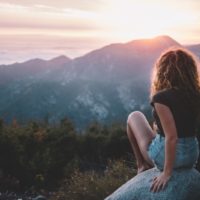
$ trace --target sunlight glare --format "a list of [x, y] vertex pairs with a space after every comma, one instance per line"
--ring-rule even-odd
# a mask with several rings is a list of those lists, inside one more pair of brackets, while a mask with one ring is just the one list
[[160, 3], [154, 2], [155, 3], [142, 0], [139, 4], [133, 1], [126, 0], [126, 3], [121, 1], [115, 1], [115, 3], [109, 5], [108, 9], [104, 12], [104, 22], [106, 26], [114, 31], [115, 33], [114, 37], [121, 39], [126, 40], [130, 39], [134, 37], [139, 38], [147, 38], [157, 36], [155, 35], [167, 34], [167, 30], [173, 29], [177, 26], [183, 25], [189, 23], [194, 20], [194, 16], [186, 12], [181, 12], [177, 10], [175, 6], [168, 5], [168, 4], [164, 5]]

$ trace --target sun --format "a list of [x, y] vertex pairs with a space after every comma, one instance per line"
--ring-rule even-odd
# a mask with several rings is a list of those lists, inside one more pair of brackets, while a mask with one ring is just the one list
[[186, 22], [193, 20], [188, 13], [179, 12], [176, 7], [172, 7], [171, 4], [162, 4], [157, 1], [147, 1], [143, 0], [139, 1], [128, 0], [120, 1], [115, 0], [109, 5], [104, 13], [104, 23], [107, 27], [112, 33], [112, 37], [123, 40], [128, 40], [134, 38], [147, 38], [154, 37], [158, 35], [164, 35], [169, 34], [175, 29]]

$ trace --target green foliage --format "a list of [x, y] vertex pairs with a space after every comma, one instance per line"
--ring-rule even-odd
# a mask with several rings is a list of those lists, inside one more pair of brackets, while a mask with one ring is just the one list
[[65, 177], [69, 178], [76, 167], [85, 170], [91, 169], [98, 170], [102, 170], [107, 164], [107, 159], [117, 159], [124, 157], [132, 152], [125, 131], [125, 126], [118, 124], [114, 124], [107, 126], [94, 122], [86, 128], [84, 132], [78, 132], [72, 122], [68, 118], [64, 118], [59, 124], [50, 125], [50, 124], [37, 121], [30, 121], [29, 123], [22, 125], [18, 124], [16, 118], [11, 125], [6, 125], [3, 120], [0, 120], [0, 171], [2, 171], [2, 176], [0, 180], [0, 185], [4, 185], [5, 190], [9, 189], [9, 185], [3, 182], [8, 176], [17, 179], [21, 189], [33, 187], [37, 189], [41, 189], [44, 188], [53, 190], [59, 186], [63, 178]]
[[124, 183], [126, 182], [136, 174], [136, 171], [132, 168], [127, 166], [125, 162], [123, 160], [119, 160], [117, 161], [113, 161], [115, 162], [110, 161], [107, 168], [103, 173], [99, 173], [92, 170], [93, 171], [80, 172], [79, 170], [75, 170], [70, 179], [65, 180], [64, 184], [63, 185], [57, 194], [52, 198], [55, 200], [69, 200], [67, 199], [76, 200], [80, 200], [84, 199], [91, 200], [101, 200], [103, 199], [110, 194], [120, 186]]
[[[123, 159], [127, 161], [133, 161], [133, 155], [131, 147], [126, 134], [126, 128], [125, 124], [116, 123], [106, 126], [96, 122], [91, 123], [84, 131], [78, 132], [73, 124], [68, 118], [64, 118], [59, 124], [49, 124], [45, 122], [32, 121], [23, 125], [18, 124], [16, 118], [10, 126], [0, 119], [0, 186], [1, 190], [14, 190], [34, 188], [38, 190], [43, 189], [53, 190], [58, 189], [64, 178], [68, 181], [61, 187], [70, 189], [69, 191], [75, 192], [75, 185], [78, 189], [77, 194], [82, 193], [85, 195], [90, 193], [95, 195], [94, 190], [102, 199], [101, 193], [106, 195], [123, 183], [129, 178], [128, 168], [121, 162], [114, 163], [114, 165], [108, 164], [108, 160], [116, 160]], [[82, 186], [85, 181], [86, 187], [86, 191], [81, 191]], [[196, 167], [200, 169], [200, 161]], [[95, 184], [89, 181], [95, 179]], [[104, 171], [107, 165], [109, 170]], [[79, 171], [74, 172], [74, 169], [79, 169]], [[60, 194], [65, 190], [60, 190]], [[70, 195], [65, 192], [64, 195]]]

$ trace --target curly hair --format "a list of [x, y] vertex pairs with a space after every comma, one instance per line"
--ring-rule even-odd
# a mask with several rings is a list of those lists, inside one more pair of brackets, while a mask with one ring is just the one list
[[169, 49], [163, 53], [161, 55], [155, 64], [153, 70], [151, 83], [151, 87], [150, 96], [152, 97], [153, 95], [159, 91], [172, 88], [179, 89], [183, 90], [186, 94], [190, 103], [191, 103], [192, 107], [196, 107], [200, 105], [200, 80], [198, 71], [197, 60], [193, 54], [187, 50], [182, 48], [171, 48]]
[[151, 96], [157, 92], [164, 89], [176, 88], [179, 89], [184, 89], [184, 90], [194, 94], [200, 93], [200, 83], [197, 65], [196, 59], [192, 53], [184, 49], [180, 48], [176, 49], [170, 49], [163, 53], [157, 61], [154, 67], [152, 79], [151, 92]]

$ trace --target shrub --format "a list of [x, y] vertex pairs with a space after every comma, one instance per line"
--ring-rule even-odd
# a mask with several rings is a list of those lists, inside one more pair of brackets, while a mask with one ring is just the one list
[[126, 162], [122, 160], [111, 162], [113, 161], [109, 161], [108, 167], [102, 172], [88, 171], [82, 172], [78, 170], [75, 170], [71, 176], [71, 178], [64, 181], [62, 186], [53, 199], [60, 200], [96, 200], [101, 200], [103, 199], [110, 194], [120, 186], [124, 183], [126, 182], [136, 174], [136, 170], [126, 164]]

